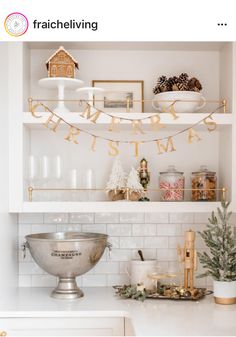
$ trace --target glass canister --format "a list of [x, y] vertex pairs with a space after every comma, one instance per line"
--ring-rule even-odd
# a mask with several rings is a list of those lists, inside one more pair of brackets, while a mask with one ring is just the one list
[[217, 181], [216, 172], [212, 172], [208, 170], [206, 166], [202, 165], [200, 168], [200, 170], [196, 172], [192, 172], [192, 201], [216, 201], [216, 187]]
[[178, 172], [173, 165], [169, 165], [167, 171], [165, 172], [160, 172], [159, 182], [159, 186], [161, 191], [161, 200], [166, 201], [183, 201], [184, 199], [184, 183], [185, 181], [183, 172]]

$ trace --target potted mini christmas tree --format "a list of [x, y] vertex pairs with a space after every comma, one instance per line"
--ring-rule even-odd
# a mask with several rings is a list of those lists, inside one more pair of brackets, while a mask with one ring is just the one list
[[199, 259], [206, 271], [206, 272], [197, 277], [211, 276], [214, 281], [214, 292], [215, 302], [219, 304], [231, 304], [236, 303], [236, 236], [235, 229], [233, 229], [229, 223], [229, 220], [232, 212], [228, 212], [229, 202], [222, 202], [222, 209], [217, 208], [217, 217], [213, 211], [210, 219], [209, 217], [209, 224], [207, 225], [207, 229], [199, 233], [208, 248], [209, 248], [210, 252], [198, 253]]
[[108, 195], [111, 201], [116, 201], [124, 199], [125, 193], [126, 179], [126, 175], [124, 171], [120, 160], [117, 158], [113, 164], [112, 170], [107, 185]]
[[144, 190], [143, 186], [140, 184], [139, 173], [134, 167], [132, 167], [127, 179], [125, 196], [126, 200], [137, 201], [143, 196]]

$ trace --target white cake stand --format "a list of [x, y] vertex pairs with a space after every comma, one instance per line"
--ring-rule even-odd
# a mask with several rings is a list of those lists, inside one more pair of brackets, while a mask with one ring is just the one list
[[78, 89], [75, 91], [81, 94], [85, 94], [87, 97], [88, 103], [92, 106], [94, 106], [94, 95], [97, 94], [105, 92], [106, 91], [102, 88], [96, 87], [83, 87]]
[[70, 110], [66, 107], [64, 102], [65, 92], [66, 89], [75, 89], [83, 85], [85, 83], [81, 80], [72, 78], [54, 77], [50, 77], [52, 78], [46, 78], [40, 79], [38, 83], [42, 87], [49, 89], [53, 89], [57, 88], [58, 92], [58, 99], [59, 101], [57, 107], [53, 110], [57, 113], [62, 112], [60, 113], [70, 112]]

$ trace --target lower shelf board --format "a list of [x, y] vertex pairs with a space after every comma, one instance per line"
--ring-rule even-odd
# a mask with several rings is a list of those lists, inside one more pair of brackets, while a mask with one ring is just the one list
[[168, 212], [168, 213], [175, 212], [210, 212], [214, 210], [220, 206], [220, 202], [174, 202], [128, 202], [124, 201], [108, 202], [99, 201], [95, 202], [23, 202], [21, 209], [13, 208], [8, 211], [12, 213], [69, 213], [74, 212], [72, 213], [111, 212], [117, 213], [128, 212], [142, 213], [149, 212], [147, 213]]

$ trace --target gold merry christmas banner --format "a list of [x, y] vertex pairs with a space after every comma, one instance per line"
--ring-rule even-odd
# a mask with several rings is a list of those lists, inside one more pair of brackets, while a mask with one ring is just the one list
[[[174, 138], [179, 135], [184, 133], [188, 134], [186, 140], [190, 144], [196, 141], [200, 141], [201, 139], [195, 128], [199, 124], [203, 123], [209, 132], [213, 132], [216, 128], [217, 124], [213, 119], [213, 115], [225, 105], [222, 105], [217, 108], [206, 116], [190, 126], [165, 137], [156, 137], [153, 139], [125, 140], [121, 139], [119, 140], [109, 137], [98, 135], [90, 131], [74, 125], [68, 122], [58, 114], [53, 111], [43, 103], [39, 102], [31, 107], [31, 113], [35, 118], [39, 118], [43, 117], [36, 114], [38, 108], [42, 108], [50, 114], [47, 120], [43, 125], [47, 128], [54, 132], [57, 132], [61, 123], [63, 123], [68, 126], [64, 139], [75, 144], [79, 144], [79, 137], [81, 133], [91, 136], [91, 142], [90, 149], [94, 152], [96, 151], [97, 139], [101, 139], [107, 141], [108, 145], [108, 154], [111, 156], [116, 156], [120, 154], [119, 145], [121, 143], [133, 145], [135, 157], [139, 157], [139, 149], [141, 144], [150, 143], [155, 143], [157, 154], [161, 154], [176, 151], [176, 148], [174, 142]], [[113, 132], [119, 132], [119, 127], [122, 120], [130, 121], [132, 128], [132, 134], [141, 136], [146, 133], [143, 129], [143, 125], [142, 121], [149, 120], [152, 131], [157, 132], [166, 126], [161, 122], [161, 118], [160, 114], [154, 114], [151, 116], [139, 119], [135, 119], [124, 117], [117, 117], [96, 108], [87, 103], [85, 109], [81, 116], [94, 124], [96, 124], [102, 113], [108, 115], [111, 119], [109, 126], [108, 131]], [[176, 120], [179, 116], [175, 113], [173, 103], [170, 113]]]

